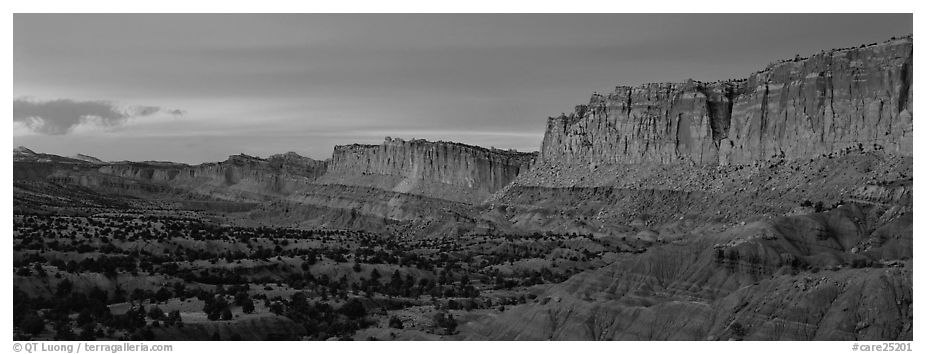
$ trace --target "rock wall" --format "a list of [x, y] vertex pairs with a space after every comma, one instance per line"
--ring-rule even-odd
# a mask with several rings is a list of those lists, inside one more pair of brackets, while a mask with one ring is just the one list
[[[407, 141], [388, 138], [382, 145], [355, 145], [335, 146], [332, 159], [320, 161], [290, 153], [274, 155], [265, 159], [242, 154], [230, 156], [226, 161], [195, 165], [167, 162], [118, 162], [99, 164], [52, 155], [13, 151], [17, 162], [16, 178], [43, 179], [53, 175], [57, 178], [79, 179], [82, 185], [92, 186], [103, 180], [120, 179], [153, 185], [161, 185], [225, 200], [263, 200], [305, 192], [317, 185], [338, 185], [367, 187], [477, 205], [494, 192], [504, 187], [529, 168], [537, 154], [506, 150], [490, 149], [450, 142]], [[75, 176], [78, 167], [88, 172]]]
[[903, 155], [912, 155], [912, 36], [879, 43], [819, 53], [810, 57], [777, 62], [745, 79], [706, 83], [690, 80], [683, 83], [647, 84], [635, 87], [618, 87], [608, 95], [594, 94], [588, 105], [577, 106], [574, 113], [549, 119], [542, 147], [540, 162], [546, 164], [579, 163], [595, 166], [600, 164], [654, 162], [660, 163], [741, 164], [773, 158], [798, 159], [836, 152], [848, 147], [878, 149]]
[[430, 182], [460, 187], [482, 194], [492, 193], [506, 186], [522, 172], [528, 169], [536, 154], [485, 148], [449, 142], [432, 142], [418, 139], [406, 141], [401, 139], [386, 138], [385, 143], [378, 145], [352, 145], [336, 146], [325, 179], [335, 183], [341, 180], [349, 180], [358, 176], [390, 176], [399, 178], [398, 183], [393, 189], [400, 192], [409, 192], [418, 181]]
[[129, 162], [108, 164], [99, 168], [102, 173], [115, 176], [162, 184], [220, 197], [234, 199], [266, 195], [287, 194], [303, 188], [326, 172], [327, 161], [318, 161], [291, 153], [274, 155], [266, 159], [244, 155], [232, 155], [226, 161], [196, 165], [144, 163]]

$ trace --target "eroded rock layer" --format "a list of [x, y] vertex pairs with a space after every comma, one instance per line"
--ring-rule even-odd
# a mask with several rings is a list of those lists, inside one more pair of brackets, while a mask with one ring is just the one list
[[745, 79], [711, 83], [697, 82], [650, 84], [634, 87], [617, 87], [613, 93], [593, 95], [588, 105], [579, 105], [572, 114], [549, 119], [541, 151], [541, 164], [571, 163], [598, 164], [653, 162], [664, 163], [687, 162], [698, 164], [740, 164], [777, 157], [792, 159], [807, 158], [860, 146], [905, 155], [912, 155], [912, 36], [856, 48], [832, 50], [809, 57], [777, 62]]
[[491, 149], [449, 142], [432, 142], [418, 139], [409, 141], [387, 138], [382, 145], [355, 145], [336, 146], [334, 153], [323, 182], [343, 184], [371, 186], [398, 192], [428, 195], [446, 199], [470, 202], [477, 202], [507, 185], [530, 166], [534, 154], [507, 150]]
[[715, 340], [739, 339], [760, 340], [873, 340], [886, 338], [908, 340], [912, 338], [912, 262], [912, 241], [910, 204], [889, 206], [850, 204], [823, 213], [779, 217], [718, 232], [712, 228], [693, 230], [697, 236], [650, 249], [640, 255], [625, 255], [610, 265], [581, 273], [540, 292], [537, 302], [468, 324], [466, 329], [472, 339], [521, 340]]
[[230, 156], [225, 162], [207, 163], [191, 166], [183, 164], [161, 163], [140, 163], [128, 162], [103, 165], [99, 169], [103, 174], [160, 184], [226, 199], [260, 199], [264, 197], [285, 195], [301, 189], [326, 172], [326, 162], [314, 160], [291, 152], [283, 154], [274, 155], [266, 159], [241, 154]]

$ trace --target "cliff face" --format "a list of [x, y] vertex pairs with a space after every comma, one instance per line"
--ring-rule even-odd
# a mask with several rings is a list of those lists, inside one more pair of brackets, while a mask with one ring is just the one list
[[280, 194], [287, 194], [306, 185], [325, 173], [326, 161], [317, 161], [291, 152], [272, 156], [266, 159], [244, 155], [231, 155], [227, 161], [192, 166], [180, 164], [118, 163], [101, 166], [99, 171], [105, 174], [178, 187], [194, 191], [233, 199], [239, 196], [254, 196]]
[[697, 164], [739, 164], [779, 157], [789, 159], [812, 157], [860, 145], [867, 149], [881, 149], [901, 155], [912, 155], [912, 36], [863, 47], [822, 52], [809, 58], [798, 58], [773, 64], [745, 79], [714, 83], [688, 82], [622, 87], [607, 95], [594, 94], [588, 105], [579, 105], [571, 115], [548, 119], [540, 160], [543, 164], [582, 163], [593, 167], [600, 164], [652, 162], [663, 163], [689, 162]]
[[[338, 185], [373, 188], [389, 192], [410, 194], [448, 201], [475, 204], [483, 201], [492, 193], [506, 186], [528, 168], [537, 154], [484, 148], [449, 142], [431, 142], [420, 140], [387, 139], [383, 145], [352, 145], [335, 147], [332, 159], [319, 161], [292, 153], [274, 155], [266, 159], [244, 155], [232, 155], [226, 161], [196, 165], [166, 162], [125, 162], [98, 163], [46, 154], [38, 154], [23, 148], [14, 151], [16, 179], [49, 180], [72, 183], [93, 188], [104, 186], [113, 190], [147, 188], [155, 191], [164, 190], [180, 191], [232, 201], [260, 201], [295, 195], [310, 195], [320, 186]], [[367, 195], [374, 201], [379, 200], [373, 195]]]
[[450, 190], [454, 193], [472, 194], [476, 198], [435, 195], [440, 198], [474, 202], [506, 186], [522, 172], [527, 170], [535, 155], [530, 153], [490, 149], [449, 142], [431, 142], [423, 140], [387, 139], [382, 145], [356, 145], [336, 146], [324, 181], [330, 183], [369, 185], [400, 192], [423, 194], [441, 194], [440, 189]]

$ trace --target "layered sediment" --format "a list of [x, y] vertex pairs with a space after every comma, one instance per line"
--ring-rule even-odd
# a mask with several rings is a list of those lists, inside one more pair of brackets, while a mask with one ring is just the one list
[[574, 113], [548, 119], [539, 162], [546, 164], [580, 163], [593, 166], [612, 163], [642, 163], [742, 164], [774, 158], [796, 159], [813, 157], [850, 148], [877, 149], [903, 155], [912, 155], [912, 36], [848, 49], [831, 50], [808, 57], [777, 62], [745, 79], [706, 83], [690, 80], [683, 83], [646, 84], [634, 87], [620, 86], [610, 93], [593, 95], [588, 104], [577, 106]]
[[399, 192], [425, 195], [446, 199], [475, 203], [509, 184], [520, 174], [529, 168], [535, 154], [507, 150], [491, 149], [444, 141], [432, 142], [418, 139], [408, 140], [387, 138], [382, 145], [352, 145], [336, 146], [327, 173], [321, 181], [325, 183], [370, 186]]
[[274, 155], [266, 159], [241, 154], [230, 156], [226, 161], [214, 163], [206, 163], [198, 165], [137, 163], [129, 162], [104, 165], [98, 169], [104, 174], [159, 184], [166, 184], [176, 188], [187, 189], [196, 192], [231, 199], [245, 198], [252, 199], [260, 196], [285, 195], [301, 189], [325, 173], [327, 162], [314, 160], [291, 152], [284, 154]]

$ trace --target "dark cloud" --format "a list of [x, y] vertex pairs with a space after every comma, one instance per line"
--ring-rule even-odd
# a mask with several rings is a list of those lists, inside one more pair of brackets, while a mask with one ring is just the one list
[[137, 106], [129, 108], [130, 114], [134, 116], [146, 116], [154, 114], [162, 110], [158, 107], [148, 106]]
[[61, 99], [45, 101], [33, 100], [20, 98], [14, 99], [13, 106], [14, 122], [21, 122], [37, 133], [52, 135], [67, 134], [74, 127], [91, 118], [97, 123], [106, 126], [118, 126], [124, 124], [129, 118], [148, 116], [161, 112], [177, 116], [182, 115], [183, 111], [176, 109], [166, 110], [162, 108], [153, 106], [134, 106], [122, 107], [106, 101], [77, 101], [69, 99]]

